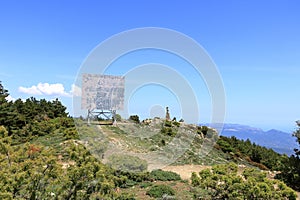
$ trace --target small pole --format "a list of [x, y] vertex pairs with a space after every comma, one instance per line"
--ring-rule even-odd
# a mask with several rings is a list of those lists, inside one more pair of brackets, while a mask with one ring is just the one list
[[118, 124], [117, 123], [116, 118], [116, 110], [112, 110], [113, 124], [114, 125]]
[[90, 110], [88, 108], [88, 112], [87, 121], [88, 125], [90, 125]]

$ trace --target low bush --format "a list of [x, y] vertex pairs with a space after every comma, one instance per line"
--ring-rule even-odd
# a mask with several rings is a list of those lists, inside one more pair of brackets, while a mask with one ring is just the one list
[[175, 191], [170, 186], [166, 185], [156, 185], [154, 186], [153, 186], [148, 190], [146, 194], [152, 197], [156, 198], [160, 198], [164, 196], [165, 195], [175, 195]]
[[140, 122], [139, 116], [137, 115], [132, 115], [129, 117], [129, 121], [130, 120], [134, 122], [139, 124]]
[[181, 180], [181, 178], [177, 173], [169, 171], [164, 171], [160, 169], [156, 170], [153, 170], [150, 174], [150, 178], [155, 179], [153, 180], [166, 181], [174, 181]]
[[173, 120], [172, 124], [177, 127], [180, 127], [180, 122], [174, 121]]
[[170, 127], [164, 127], [161, 129], [161, 133], [168, 136], [175, 137], [177, 133]]

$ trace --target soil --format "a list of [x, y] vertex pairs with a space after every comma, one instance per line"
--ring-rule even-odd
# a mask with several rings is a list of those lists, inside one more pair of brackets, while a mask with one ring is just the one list
[[165, 171], [171, 171], [176, 173], [180, 175], [180, 177], [184, 180], [189, 180], [191, 177], [192, 172], [196, 172], [197, 173], [201, 171], [202, 170], [206, 169], [210, 169], [211, 167], [212, 166], [195, 165], [183, 165], [179, 166], [168, 166], [162, 169]]

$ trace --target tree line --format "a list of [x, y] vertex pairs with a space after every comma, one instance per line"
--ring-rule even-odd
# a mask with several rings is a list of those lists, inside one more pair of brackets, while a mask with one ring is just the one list
[[[76, 136], [75, 130], [75, 126], [72, 118], [68, 116], [68, 113], [66, 112], [66, 108], [58, 99], [51, 101], [44, 99], [37, 100], [36, 98], [32, 97], [25, 100], [18, 99], [14, 101], [9, 101], [6, 99], [9, 94], [7, 90], [3, 87], [0, 81], [0, 125], [4, 126], [8, 132], [8, 136], [12, 136], [15, 142], [24, 142], [29, 141], [32, 137], [46, 135], [51, 133], [55, 130], [62, 128], [67, 134]], [[65, 129], [74, 129], [72, 130], [67, 130]]]

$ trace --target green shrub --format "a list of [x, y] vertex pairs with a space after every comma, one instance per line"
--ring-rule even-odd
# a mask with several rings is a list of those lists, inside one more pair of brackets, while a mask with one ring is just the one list
[[173, 129], [170, 127], [164, 127], [161, 129], [161, 133], [165, 135], [167, 135], [173, 137], [177, 134], [174, 130], [173, 132]]
[[155, 179], [153, 180], [166, 181], [174, 181], [181, 180], [180, 174], [179, 176], [177, 173], [169, 171], [164, 171], [160, 169], [156, 170], [153, 170], [150, 174], [150, 178]]
[[210, 170], [211, 169], [205, 169], [199, 172], [200, 179], [201, 178], [202, 179], [206, 179], [212, 176], [212, 174]]
[[116, 200], [135, 200], [136, 199], [134, 195], [135, 194], [125, 193], [121, 193], [117, 198], [116, 196]]
[[133, 180], [131, 181], [137, 182], [150, 181], [150, 173], [148, 172], [131, 172], [127, 171], [115, 170], [114, 173], [114, 175], [119, 177], [119, 176], [123, 177], [122, 176], [126, 177], [126, 181], [129, 180]]
[[116, 114], [115, 116], [115, 120], [118, 122], [122, 121], [122, 118], [120, 114]]
[[129, 121], [130, 120], [134, 122], [139, 124], [140, 122], [139, 116], [137, 115], [132, 115], [129, 117]]
[[121, 187], [125, 188], [129, 188], [134, 186], [137, 185], [137, 182], [129, 179], [130, 180], [126, 180], [125, 184]]
[[245, 178], [246, 179], [251, 178], [257, 181], [264, 181], [265, 177], [266, 179], [266, 174], [265, 172], [261, 172], [261, 171], [254, 168], [246, 168], [243, 173], [243, 175]]
[[233, 152], [234, 150], [234, 149], [229, 142], [225, 141], [226, 140], [219, 139], [217, 142], [217, 143], [222, 150], [222, 151], [226, 153], [229, 152]]
[[172, 127], [172, 123], [173, 122], [169, 121], [166, 120], [164, 124], [165, 127]]
[[176, 121], [173, 121], [172, 124], [177, 127], [180, 127], [180, 123]]
[[228, 163], [230, 164], [221, 164], [213, 166], [212, 169], [215, 174], [224, 175], [232, 174], [236, 175], [237, 173], [238, 168], [236, 164], [232, 163]]
[[205, 135], [207, 135], [208, 131], [209, 130], [207, 126], [201, 126], [201, 132]]
[[3, 126], [1, 124], [0, 129], [0, 138], [2, 138], [7, 137], [8, 133], [7, 129]]
[[11, 193], [5, 192], [0, 192], [0, 198], [2, 199], [13, 200], [13, 195]]
[[197, 134], [201, 135], [202, 134], [201, 130], [201, 126], [197, 126]]
[[170, 186], [166, 185], [154, 185], [156, 186], [152, 186], [146, 193], [148, 195], [155, 198], [160, 198], [164, 196], [165, 195], [175, 195], [175, 192]]
[[67, 140], [70, 139], [79, 139], [79, 136], [77, 131], [75, 127], [71, 127], [73, 128], [68, 128], [64, 130], [63, 135]]
[[206, 126], [197, 126], [197, 133], [199, 134], [203, 134], [205, 137], [207, 135], [209, 128]]
[[246, 168], [242, 174], [242, 176], [237, 173], [238, 168], [236, 164], [232, 163], [227, 164], [214, 165], [211, 170], [207, 169], [200, 172], [198, 177], [196, 173], [193, 173], [191, 179], [193, 187], [191, 191], [196, 199], [296, 199], [296, 193], [290, 188], [289, 188], [283, 183], [277, 180], [271, 180], [266, 178], [266, 174], [254, 168]]
[[200, 179], [196, 172], [192, 172], [191, 179], [192, 185], [195, 186], [199, 186], [200, 184]]

